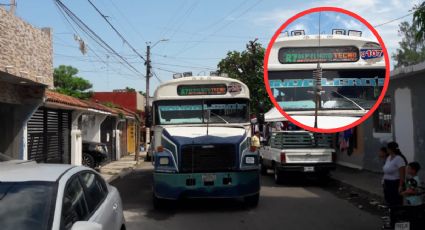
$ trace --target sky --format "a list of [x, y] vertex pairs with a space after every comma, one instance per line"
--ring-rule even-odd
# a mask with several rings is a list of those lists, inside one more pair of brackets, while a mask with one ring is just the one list
[[[217, 0], [213, 1], [191, 0], [157, 0], [153, 1], [127, 0], [91, 0], [134, 48], [145, 57], [147, 41], [154, 45], [151, 50], [152, 67], [156, 76], [151, 78], [151, 92], [162, 82], [172, 79], [172, 73], [191, 72], [195, 75], [207, 75], [216, 68], [219, 61], [226, 56], [227, 52], [235, 50], [241, 51], [245, 49], [248, 41], [256, 39], [266, 47], [276, 30], [289, 18], [299, 12], [313, 7], [324, 6], [340, 7], [358, 14], [375, 26], [411, 13], [411, 9], [422, 0], [254, 0]], [[94, 91], [108, 91], [131, 87], [145, 92], [145, 70], [144, 62], [112, 29], [86, 0], [61, 0], [64, 4], [135, 68], [137, 72], [122, 64], [114, 56], [106, 51], [78, 29], [75, 25], [71, 26], [57, 8], [54, 0], [17, 0], [16, 15], [38, 28], [49, 27], [53, 29], [53, 40], [54, 66], [63, 65], [71, 65], [79, 69], [79, 76], [86, 78], [92, 83]], [[349, 16], [333, 13], [323, 13], [321, 23], [321, 31], [330, 33], [333, 28], [356, 29], [364, 31], [363, 36], [371, 36], [364, 25]], [[401, 38], [398, 34], [398, 24], [403, 21], [411, 21], [413, 16], [409, 15], [401, 19], [376, 27], [384, 41], [390, 53], [394, 53]], [[297, 28], [305, 29], [307, 34], [318, 34], [317, 15], [309, 15], [292, 23], [288, 29]], [[77, 33], [89, 47], [87, 54], [82, 54], [78, 48], [79, 44], [74, 38]], [[10, 0], [0, 0], [0, 3], [8, 3]], [[164, 38], [169, 40], [156, 43]]]

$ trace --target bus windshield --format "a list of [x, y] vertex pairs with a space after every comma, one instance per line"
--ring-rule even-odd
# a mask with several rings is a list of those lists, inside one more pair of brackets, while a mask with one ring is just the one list
[[[368, 110], [373, 106], [379, 97], [384, 84], [385, 74], [385, 69], [358, 69], [356, 70], [323, 70], [322, 80], [321, 82], [322, 88], [319, 106], [321, 110]], [[298, 110], [314, 110], [315, 106], [315, 97], [314, 93], [315, 87], [315, 82], [313, 76], [313, 70], [303, 70], [301, 71], [269, 71], [269, 83], [275, 97], [282, 109], [289, 111]]]
[[245, 99], [206, 99], [204, 100], [183, 100], [161, 101], [155, 102], [156, 124], [192, 124], [215, 123], [245, 123], [249, 121], [249, 100]]

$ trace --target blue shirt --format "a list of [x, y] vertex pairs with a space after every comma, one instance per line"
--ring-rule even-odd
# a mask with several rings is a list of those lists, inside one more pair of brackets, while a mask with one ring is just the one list
[[[423, 203], [421, 195], [410, 195], [412, 196], [408, 196], [405, 198], [408, 205], [417, 206], [422, 204]], [[416, 186], [413, 186], [411, 182], [410, 184], [408, 180], [406, 182], [406, 189], [412, 189], [416, 191], [418, 190], [417, 187], [418, 186], [421, 184], [418, 176], [416, 176], [411, 179], [412, 180], [416, 181]]]

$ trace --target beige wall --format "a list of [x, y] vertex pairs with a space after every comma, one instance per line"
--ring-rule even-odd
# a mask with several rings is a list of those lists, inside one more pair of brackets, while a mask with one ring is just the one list
[[145, 97], [139, 93], [137, 91], [136, 96], [137, 96], [136, 100], [137, 106], [137, 110], [143, 111], [145, 110], [144, 106], [145, 108]]
[[0, 8], [0, 72], [4, 72], [29, 80], [47, 85], [53, 88], [53, 70], [52, 47], [52, 34], [50, 29], [39, 29], [32, 26], [16, 16], [11, 14], [3, 8]]

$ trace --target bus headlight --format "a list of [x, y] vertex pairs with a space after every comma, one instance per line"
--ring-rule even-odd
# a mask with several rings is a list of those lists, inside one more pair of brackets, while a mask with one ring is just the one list
[[169, 164], [170, 162], [169, 157], [159, 157], [159, 165], [164, 166], [170, 165]]

